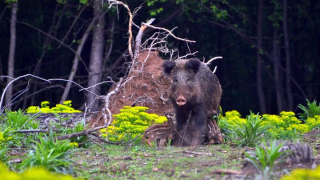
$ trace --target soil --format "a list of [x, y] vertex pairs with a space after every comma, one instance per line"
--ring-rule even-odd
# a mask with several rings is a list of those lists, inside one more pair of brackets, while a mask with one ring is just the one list
[[[262, 179], [261, 175], [257, 175], [255, 167], [245, 159], [244, 152], [253, 151], [255, 149], [246, 147], [242, 148], [228, 144], [210, 145], [203, 145], [195, 147], [175, 147], [169, 146], [161, 148], [153, 147], [149, 147], [140, 144], [124, 146], [118, 146], [103, 144], [82, 150], [78, 149], [73, 155], [74, 169], [77, 177], [92, 179], [225, 179]], [[275, 170], [272, 175], [274, 179], [278, 179], [289, 171], [298, 168], [312, 168], [320, 164], [319, 150], [313, 150], [314, 157], [312, 161], [295, 163], [287, 159], [283, 162], [276, 162]], [[314, 144], [310, 144], [311, 149], [315, 149]], [[303, 146], [306, 139], [301, 139], [302, 143]], [[297, 145], [297, 143], [292, 144]]]
[[[140, 53], [136, 60], [136, 61], [127, 76], [124, 80], [122, 86], [120, 86], [120, 90], [114, 95], [110, 96], [109, 108], [112, 114], [117, 114], [125, 106], [145, 106], [149, 108], [148, 113], [154, 113], [159, 115], [172, 114], [173, 112], [173, 108], [168, 99], [168, 90], [170, 85], [170, 81], [167, 76], [162, 73], [162, 66], [163, 60], [157, 52], [151, 51], [145, 51]], [[94, 118], [91, 122], [95, 127], [104, 125], [104, 120], [101, 118]], [[113, 91], [116, 87], [116, 83], [110, 90], [109, 92]]]

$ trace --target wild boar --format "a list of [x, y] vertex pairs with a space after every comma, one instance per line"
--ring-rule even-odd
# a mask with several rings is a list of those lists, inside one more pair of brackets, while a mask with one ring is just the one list
[[212, 119], [213, 115], [218, 113], [222, 93], [222, 89], [218, 79], [212, 72], [207, 65], [196, 58], [173, 61], [166, 61], [162, 64], [164, 73], [171, 77], [171, 85], [169, 91], [169, 98], [175, 110], [176, 126], [176, 132], [173, 138], [173, 145], [182, 146], [193, 146], [200, 145], [203, 141], [208, 132], [208, 119]]

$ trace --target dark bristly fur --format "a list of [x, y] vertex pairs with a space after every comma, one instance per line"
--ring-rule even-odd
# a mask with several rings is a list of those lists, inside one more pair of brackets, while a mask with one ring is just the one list
[[222, 91], [218, 78], [211, 71], [206, 64], [200, 62], [196, 57], [192, 59], [173, 61], [165, 61], [163, 64], [164, 73], [170, 76], [172, 80], [172, 83], [170, 87], [169, 98], [174, 107], [176, 116], [177, 126], [177, 132], [173, 139], [173, 145], [182, 146], [194, 146], [202, 143], [208, 131], [207, 126], [207, 120], [213, 117], [213, 115], [217, 113], [219, 108]]

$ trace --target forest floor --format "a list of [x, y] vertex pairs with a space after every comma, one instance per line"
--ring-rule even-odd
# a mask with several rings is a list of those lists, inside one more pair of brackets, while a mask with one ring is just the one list
[[[254, 179], [254, 175], [246, 176], [248, 175], [234, 174], [232, 175], [218, 174], [214, 171], [221, 169], [235, 170], [240, 172], [243, 166], [244, 158], [244, 152], [254, 150], [254, 148], [243, 148], [228, 144], [212, 145], [204, 145], [193, 148], [189, 147], [174, 147], [170, 146], [162, 148], [150, 147], [143, 145], [122, 146], [101, 144], [96, 144], [87, 149], [77, 148], [72, 154], [72, 159], [74, 171], [77, 177], [88, 179]], [[312, 146], [314, 152], [314, 156], [318, 158], [317, 165], [319, 165], [320, 147], [319, 148], [320, 136], [320, 131], [307, 134], [299, 143], [306, 143]], [[276, 173], [276, 179], [289, 172], [280, 167], [281, 172]]]

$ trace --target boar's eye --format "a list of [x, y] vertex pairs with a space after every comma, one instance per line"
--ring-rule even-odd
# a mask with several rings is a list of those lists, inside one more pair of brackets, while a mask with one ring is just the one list
[[175, 82], [179, 82], [178, 81], [176, 78], [172, 80]]
[[190, 80], [190, 78], [187, 78], [188, 83]]

